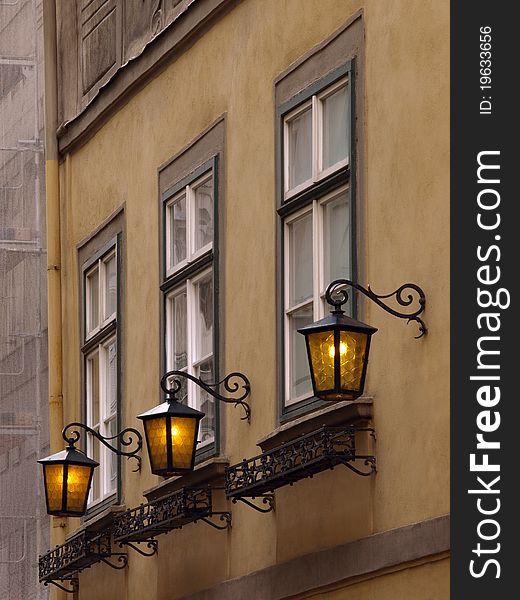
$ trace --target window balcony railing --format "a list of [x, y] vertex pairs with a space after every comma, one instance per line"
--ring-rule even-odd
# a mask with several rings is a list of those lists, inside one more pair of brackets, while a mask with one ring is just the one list
[[[200, 520], [218, 529], [228, 529], [231, 524], [231, 512], [213, 511], [212, 490], [210, 486], [201, 487], [183, 488], [173, 493], [127, 511], [116, 518], [112, 529], [115, 542], [121, 545], [128, 545], [142, 554], [151, 555], [155, 553], [157, 548], [155, 537]], [[147, 542], [151, 552], [146, 552], [133, 545]], [[214, 516], [218, 516], [223, 525], [218, 525], [209, 520]]]
[[[72, 584], [74, 589], [77, 574], [99, 562], [103, 562], [113, 568], [122, 569], [127, 565], [127, 553], [113, 552], [110, 528], [99, 532], [82, 531], [63, 544], [54, 548], [39, 558], [39, 581], [46, 585], [51, 584], [70, 592], [57, 582], [63, 583], [68, 582]], [[109, 557], [116, 557], [116, 563], [110, 562]]]
[[[375, 437], [374, 429], [349, 426], [341, 427], [323, 427], [234, 465], [226, 468], [226, 482], [225, 486], [226, 496], [234, 502], [241, 501], [262, 512], [268, 512], [273, 509], [274, 498], [271, 492], [280, 487], [293, 484], [298, 481], [339, 465], [344, 465], [359, 475], [368, 476], [376, 470], [376, 456], [365, 454], [358, 454], [356, 448], [356, 434], [366, 432]], [[245, 498], [262, 498], [268, 508], [259, 508]], [[367, 471], [362, 470], [352, 464], [356, 461], [364, 461], [364, 465], [371, 468]]]

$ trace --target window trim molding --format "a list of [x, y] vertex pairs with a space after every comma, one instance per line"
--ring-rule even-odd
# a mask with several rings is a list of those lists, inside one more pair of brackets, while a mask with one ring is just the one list
[[[168, 298], [172, 291], [184, 281], [203, 272], [205, 268], [212, 266], [213, 286], [213, 349], [215, 381], [219, 381], [220, 371], [220, 349], [219, 312], [220, 308], [219, 271], [219, 252], [220, 240], [219, 235], [220, 187], [219, 168], [222, 163], [220, 155], [220, 151], [216, 151], [212, 156], [187, 174], [182, 176], [159, 195], [160, 199], [160, 260], [161, 322], [160, 342], [161, 346], [161, 373], [165, 372], [167, 361], [167, 345], [166, 341], [167, 325]], [[193, 262], [188, 263], [182, 268], [168, 275], [166, 255], [167, 250], [167, 206], [170, 200], [184, 188], [200, 179], [211, 170], [213, 177], [213, 219], [214, 227], [212, 248], [196, 258]], [[220, 409], [219, 402], [214, 402], [215, 434], [214, 441], [201, 449], [197, 449], [195, 463], [196, 465], [212, 457], [219, 455], [221, 448], [222, 427], [220, 417]], [[198, 140], [184, 151], [188, 152], [197, 145]], [[175, 162], [171, 161], [168, 166]]]
[[[359, 200], [357, 192], [357, 163], [360, 150], [360, 143], [357, 136], [357, 108], [356, 103], [359, 56], [361, 49], [359, 47], [354, 55], [339, 66], [334, 67], [321, 78], [313, 81], [294, 95], [276, 107], [275, 126], [276, 137], [275, 148], [276, 198], [276, 210], [278, 214], [277, 235], [277, 350], [278, 358], [277, 381], [277, 422], [282, 424], [325, 406], [326, 402], [315, 397], [311, 397], [290, 405], [285, 405], [286, 383], [285, 280], [285, 219], [344, 184], [348, 184], [348, 191], [351, 225], [351, 261], [352, 279], [357, 280], [359, 269], [357, 249], [359, 226], [357, 217]], [[349, 120], [350, 132], [348, 164], [325, 176], [309, 187], [286, 198], [284, 175], [285, 171], [285, 117], [315, 95], [320, 95], [347, 76], [348, 80]], [[318, 57], [313, 54], [283, 77], [289, 76], [301, 67], [307, 61]], [[351, 300], [352, 315], [357, 315], [356, 298], [354, 294]], [[348, 27], [339, 34], [348, 35]], [[278, 79], [274, 85], [278, 84], [284, 79]]]

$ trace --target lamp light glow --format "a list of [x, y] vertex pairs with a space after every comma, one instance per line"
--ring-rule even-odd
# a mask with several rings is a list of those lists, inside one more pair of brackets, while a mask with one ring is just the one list
[[193, 470], [200, 420], [204, 417], [204, 413], [184, 405], [177, 401], [174, 396], [160, 405], [138, 416], [143, 421], [152, 473], [163, 476], [169, 476], [181, 474]]
[[65, 450], [37, 461], [43, 466], [45, 494], [48, 514], [55, 516], [80, 516], [85, 515], [88, 497], [92, 481], [94, 470], [99, 464], [70, 444]]
[[347, 298], [345, 291], [340, 290], [341, 297], [338, 301], [333, 299], [330, 291], [334, 284], [330, 285], [326, 296], [327, 300], [334, 307], [330, 315], [297, 331], [305, 336], [313, 390], [316, 397], [329, 401], [354, 400], [363, 394], [371, 337], [377, 329], [347, 316], [341, 308]]

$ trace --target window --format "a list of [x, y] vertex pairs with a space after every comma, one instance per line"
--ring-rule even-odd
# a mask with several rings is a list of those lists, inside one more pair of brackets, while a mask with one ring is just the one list
[[192, 263], [212, 249], [213, 237], [213, 175], [209, 173], [191, 184], [187, 185], [166, 204], [166, 243], [167, 247], [166, 262], [167, 276]]
[[[117, 344], [115, 336], [107, 341], [98, 345], [86, 358], [87, 406], [87, 425], [95, 431], [105, 437], [111, 437], [117, 435]], [[100, 463], [100, 468], [95, 470], [93, 479], [90, 503], [95, 503], [115, 493], [117, 486], [117, 456], [88, 434], [87, 441], [87, 454]]]
[[[114, 241], [97, 256], [90, 260], [84, 268], [84, 288], [85, 292], [84, 311], [84, 319], [85, 343], [82, 349], [84, 358], [85, 412], [85, 421], [89, 427], [104, 437], [116, 436], [118, 429], [118, 341], [117, 337], [118, 297], [118, 284], [117, 243]], [[87, 434], [87, 454], [100, 463], [99, 468], [95, 469], [88, 504], [91, 508], [117, 495], [119, 463], [117, 456], [97, 440], [91, 434]]]
[[288, 406], [308, 398], [312, 390], [306, 350], [303, 336], [297, 332], [298, 329], [326, 315], [325, 289], [331, 281], [338, 278], [350, 278], [350, 219], [347, 187], [343, 187], [319, 199], [315, 200], [308, 206], [287, 218], [284, 226], [285, 252], [285, 331], [287, 351], [285, 398]]
[[284, 117], [284, 185], [285, 199], [292, 197], [348, 164], [349, 154], [349, 99], [347, 78], [344, 78], [321, 93], [312, 95], [310, 99], [299, 106]]
[[[215, 226], [216, 202], [214, 160], [199, 168], [191, 175], [163, 194], [164, 216], [164, 281], [163, 286], [165, 306], [165, 370], [181, 370], [208, 383], [213, 383], [217, 380], [215, 356], [215, 341], [216, 331], [215, 322], [216, 308], [214, 284]], [[216, 416], [213, 398], [190, 381], [184, 380], [180, 395], [183, 402], [205, 413], [199, 433], [198, 456], [214, 452], [216, 441]]]
[[88, 339], [115, 320], [116, 316], [117, 292], [117, 278], [116, 255], [115, 249], [107, 254], [104, 258], [97, 260], [95, 264], [86, 274], [86, 315], [85, 319], [86, 327], [86, 338]]
[[282, 416], [297, 414], [319, 403], [313, 396], [304, 338], [296, 330], [327, 315], [325, 291], [331, 281], [338, 278], [352, 278], [353, 266], [353, 213], [350, 176], [351, 114], [351, 74], [348, 66], [329, 75], [326, 81], [316, 83], [280, 107], [279, 114], [280, 123], [281, 197], [279, 211], [281, 228], [282, 340], [281, 350], [283, 355], [281, 380]]

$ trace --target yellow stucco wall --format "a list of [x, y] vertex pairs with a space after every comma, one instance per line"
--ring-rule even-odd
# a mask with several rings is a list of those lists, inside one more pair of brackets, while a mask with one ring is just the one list
[[299, 598], [309, 598], [313, 600], [406, 600], [411, 597], [415, 600], [448, 600], [450, 596], [449, 583], [449, 560], [445, 559], [379, 576], [369, 580], [343, 587], [327, 592], [306, 595]]
[[[222, 297], [226, 317], [224, 371], [242, 370], [251, 379], [253, 417], [250, 427], [240, 420], [239, 410], [223, 407], [228, 431], [223, 446], [232, 463], [257, 453], [256, 441], [277, 427], [275, 246], [274, 79], [287, 67], [362, 9], [366, 35], [363, 230], [359, 246], [365, 266], [359, 280], [371, 283], [376, 292], [386, 293], [407, 281], [418, 282], [427, 292], [428, 337], [414, 341], [416, 329], [368, 304], [364, 319], [380, 329], [373, 343], [367, 389], [374, 396], [378, 475], [367, 481], [340, 469], [277, 491], [277, 513], [262, 516], [244, 506], [233, 506], [233, 530], [227, 535], [197, 524], [161, 538], [159, 558], [131, 557], [131, 568], [116, 576], [123, 584], [105, 593], [99, 583], [108, 569], [97, 566], [81, 577], [81, 597], [104, 599], [174, 598], [293, 557], [381, 531], [449, 512], [449, 71], [449, 3], [436, 0], [244, 0], [188, 50], [140, 91], [89, 141], [61, 164], [63, 274], [64, 422], [79, 418], [80, 376], [77, 245], [124, 203], [126, 222], [126, 305], [123, 353], [123, 410], [125, 426], [136, 426], [135, 416], [158, 403], [159, 363], [158, 167], [184, 147], [221, 115], [226, 113], [226, 211]], [[323, 598], [406, 598], [408, 593], [384, 595], [379, 586], [388, 578], [397, 591], [423, 585], [419, 600], [447, 597], [418, 582], [431, 575], [446, 588], [446, 567], [438, 564], [362, 583], [346, 595]], [[124, 501], [129, 508], [143, 502], [142, 491], [158, 483], [145, 458], [140, 474], [125, 465]], [[96, 595], [88, 595], [89, 586], [98, 585]]]

